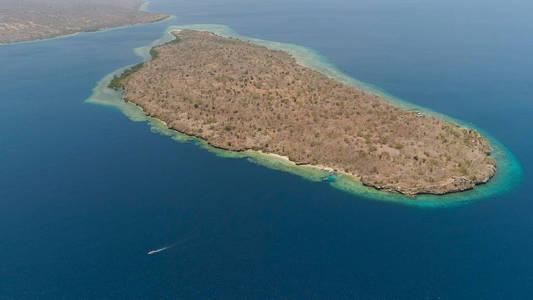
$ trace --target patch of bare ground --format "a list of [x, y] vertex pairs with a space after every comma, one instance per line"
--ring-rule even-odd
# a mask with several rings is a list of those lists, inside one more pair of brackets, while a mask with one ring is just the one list
[[135, 71], [115, 80], [115, 84], [124, 89], [124, 99], [142, 107], [145, 113], [166, 122], [170, 128], [189, 135], [200, 137], [215, 147], [236, 151], [251, 149], [285, 156], [295, 163], [325, 166], [353, 176], [364, 184], [379, 189], [397, 192], [412, 196], [422, 193], [443, 194], [471, 189], [477, 184], [486, 182], [496, 173], [496, 162], [489, 156], [491, 148], [486, 140], [477, 132], [434, 117], [396, 107], [387, 101], [332, 79], [318, 72], [299, 65], [289, 54], [231, 38], [223, 38], [207, 32], [185, 30], [174, 33], [179, 40], [152, 49], [154, 59], [136, 67]]

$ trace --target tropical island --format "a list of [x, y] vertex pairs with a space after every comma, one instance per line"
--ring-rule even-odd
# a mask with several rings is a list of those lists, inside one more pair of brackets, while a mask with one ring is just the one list
[[83, 32], [96, 31], [108, 28], [159, 21], [168, 17], [168, 15], [151, 13], [140, 10], [143, 0], [86, 0], [82, 1], [62, 0], [1, 0], [0, 5], [0, 44], [37, 40], [73, 34]]
[[490, 157], [491, 147], [479, 132], [417, 111], [404, 109], [376, 96], [330, 78], [323, 74], [299, 64], [286, 52], [273, 50], [238, 39], [221, 37], [208, 32], [188, 30], [172, 31], [176, 40], [151, 49], [152, 60], [132, 67], [113, 79], [108, 86], [123, 91], [123, 100], [137, 105], [149, 116], [162, 120], [169, 128], [190, 136], [201, 138], [214, 147], [232, 151], [252, 150], [282, 156], [299, 165], [309, 165], [347, 175], [365, 185], [410, 196], [421, 194], [444, 194], [472, 189], [478, 184], [486, 183], [496, 172], [496, 161]]

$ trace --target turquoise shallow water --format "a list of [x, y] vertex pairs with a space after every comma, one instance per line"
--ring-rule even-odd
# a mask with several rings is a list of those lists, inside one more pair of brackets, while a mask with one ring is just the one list
[[[531, 2], [516, 1], [503, 5], [498, 1], [355, 1], [263, 1], [184, 1], [156, 0], [147, 8], [176, 15], [176, 20], [32, 43], [0, 46], [0, 220], [0, 299], [198, 298], [441, 299], [527, 299], [532, 294], [533, 206], [528, 186], [532, 178], [531, 99], [532, 39]], [[221, 153], [214, 154], [193, 140], [178, 142], [156, 130], [162, 124], [131, 121], [136, 110], [124, 113], [115, 107], [85, 103], [104, 76], [142, 59], [132, 49], [149, 45], [164, 34], [168, 27], [186, 24], [222, 24], [242, 36], [300, 46], [321, 66], [336, 66], [336, 70], [424, 108], [461, 120], [500, 141], [513, 175], [518, 160], [522, 176], [501, 176], [506, 188], [463, 205], [432, 209], [375, 200], [375, 195], [354, 194], [280, 170], [288, 166], [263, 167], [272, 160], [251, 163], [247, 158], [227, 158]], [[168, 246], [172, 247], [150, 256], [146, 253]]]
[[[423, 195], [413, 198], [381, 191], [366, 187], [341, 174], [334, 180], [329, 180], [332, 186], [353, 194], [376, 200], [380, 200], [422, 207], [442, 207], [460, 205], [492, 196], [502, 194], [513, 189], [522, 181], [522, 168], [512, 153], [498, 141], [482, 130], [474, 128], [483, 132], [493, 148], [492, 157], [497, 160], [498, 168], [498, 173], [489, 183], [478, 186], [474, 190], [441, 196]], [[188, 29], [211, 32], [224, 37], [232, 37], [247, 41], [264, 46], [270, 49], [286, 51], [296, 58], [298, 63], [321, 72], [330, 77], [376, 95], [407, 109], [420, 111], [426, 114], [436, 116], [467, 127], [466, 123], [417, 105], [402, 100], [389, 94], [378, 88], [362, 82], [345, 74], [332, 64], [322, 55], [311, 49], [296, 45], [263, 40], [240, 35], [227, 26], [212, 24], [197, 24], [195, 25], [173, 26], [167, 27], [165, 35], [148, 45], [134, 49], [135, 53], [145, 61], [152, 59], [149, 53], [152, 47], [166, 43], [174, 39], [170, 32], [174, 30]], [[125, 68], [120, 68], [100, 81], [94, 89], [93, 95], [86, 102], [113, 106], [118, 108], [131, 119], [135, 121], [148, 121], [153, 131], [170, 136], [179, 141], [190, 141], [191, 138], [168, 129], [162, 122], [145, 116], [140, 109], [121, 100], [121, 94], [107, 87], [112, 77], [121, 74]], [[274, 157], [258, 157], [258, 154], [249, 152], [241, 153], [234, 153], [223, 151], [210, 147], [204, 143], [200, 143], [203, 147], [221, 156], [230, 157], [246, 157], [251, 161], [274, 169], [291, 172], [318, 183], [327, 173], [307, 167], [296, 166]]]

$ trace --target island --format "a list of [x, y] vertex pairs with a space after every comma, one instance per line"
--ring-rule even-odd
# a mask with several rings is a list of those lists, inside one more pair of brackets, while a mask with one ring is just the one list
[[168, 15], [151, 13], [140, 10], [143, 1], [137, 0], [86, 0], [82, 1], [66, 0], [1, 0], [0, 5], [0, 44], [37, 40], [73, 34], [83, 32], [96, 31], [108, 28], [159, 21], [168, 17]]
[[298, 165], [309, 165], [345, 175], [367, 186], [382, 190], [413, 196], [420, 194], [444, 194], [472, 189], [478, 184], [486, 183], [496, 172], [496, 161], [490, 157], [491, 148], [487, 140], [476, 130], [462, 127], [437, 117], [401, 107], [377, 96], [331, 78], [319, 72], [301, 65], [288, 53], [271, 49], [238, 39], [222, 37], [209, 32], [189, 30], [172, 31], [175, 40], [151, 49], [152, 60], [134, 66], [113, 79], [109, 86], [122, 92], [123, 99], [140, 107], [147, 115], [163, 121], [171, 129], [204, 140], [212, 146], [230, 151], [252, 150], [284, 157]]

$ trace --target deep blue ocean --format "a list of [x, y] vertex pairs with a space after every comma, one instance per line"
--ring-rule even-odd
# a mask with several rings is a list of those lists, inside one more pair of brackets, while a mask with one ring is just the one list
[[[434, 0], [332, 0], [328, 1], [154, 0], [148, 9], [175, 15], [175, 20], [44, 41], [0, 46], [0, 299], [131, 299], [156, 298], [199, 299], [533, 299], [533, 201], [529, 187], [533, 179], [533, 82], [531, 74], [533, 67], [533, 2], [525, 0]], [[400, 98], [472, 124], [501, 141], [516, 157], [523, 167], [522, 184], [503, 195], [455, 207], [429, 209], [361, 198], [316, 182], [237, 159], [221, 158], [191, 143], [181, 143], [152, 132], [145, 122], [133, 122], [115, 108], [85, 103], [99, 79], [121, 67], [141, 61], [132, 51], [161, 37], [169, 25], [198, 23], [223, 24], [246, 36], [301, 45], [317, 50], [346, 74], [379, 87]], [[146, 252], [167, 246], [171, 247], [153, 256]]]

